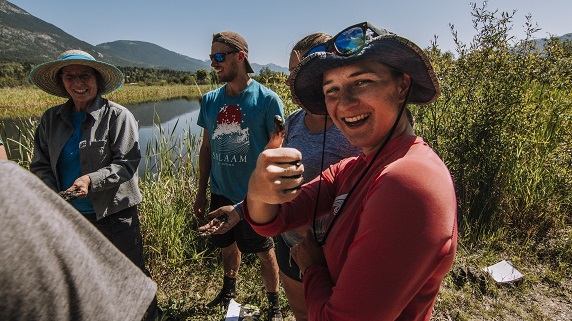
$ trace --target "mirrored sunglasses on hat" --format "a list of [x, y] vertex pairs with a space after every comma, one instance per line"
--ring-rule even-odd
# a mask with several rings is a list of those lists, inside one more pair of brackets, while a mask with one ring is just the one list
[[384, 29], [379, 29], [366, 21], [349, 27], [343, 30], [328, 41], [309, 50], [303, 57], [306, 57], [317, 52], [324, 52], [333, 53], [342, 56], [349, 56], [361, 51], [365, 46], [369, 40], [375, 37], [391, 33]]

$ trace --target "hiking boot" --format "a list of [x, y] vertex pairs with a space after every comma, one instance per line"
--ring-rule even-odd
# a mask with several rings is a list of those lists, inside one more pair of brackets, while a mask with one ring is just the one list
[[224, 306], [228, 306], [230, 302], [230, 300], [236, 298], [236, 294], [235, 291], [226, 292], [226, 293], [221, 291], [213, 300], [206, 305], [206, 307], [212, 308], [220, 304], [220, 305]]
[[283, 321], [283, 316], [280, 309], [278, 308], [271, 307], [268, 312], [268, 316], [267, 320], [270, 321]]
[[236, 278], [231, 278], [224, 275], [223, 286], [218, 295], [210, 302], [205, 306], [210, 308], [216, 306], [220, 304], [224, 306], [228, 306], [231, 299], [236, 298]]

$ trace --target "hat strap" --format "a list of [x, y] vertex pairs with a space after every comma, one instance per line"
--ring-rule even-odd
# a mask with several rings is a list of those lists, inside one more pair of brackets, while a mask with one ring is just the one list
[[390, 141], [391, 137], [395, 131], [404, 111], [408, 101], [411, 87], [410, 84], [407, 90], [405, 99], [401, 107], [397, 117], [392, 127], [385, 140], [376, 153], [361, 175], [356, 182], [352, 187], [348, 193], [340, 206], [338, 212], [334, 216], [327, 229], [322, 239], [323, 240], [318, 240], [316, 230], [316, 224], [317, 206], [315, 207], [313, 227], [314, 237], [319, 246], [323, 245], [334, 224], [338, 218], [341, 214], [349, 198], [353, 192], [370, 169], [375, 162], [376, 159], [387, 144]]

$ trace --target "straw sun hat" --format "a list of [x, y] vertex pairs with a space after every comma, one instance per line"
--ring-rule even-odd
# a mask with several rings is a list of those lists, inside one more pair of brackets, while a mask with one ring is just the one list
[[109, 93], [121, 87], [123, 82], [123, 75], [121, 71], [113, 65], [104, 62], [96, 61], [89, 53], [79, 50], [68, 50], [61, 54], [56, 60], [44, 63], [37, 66], [30, 72], [29, 78], [32, 83], [44, 91], [50, 94], [61, 97], [68, 98], [69, 96], [65, 89], [57, 79], [60, 75], [60, 71], [63, 67], [74, 64], [87, 66], [93, 68], [100, 74], [103, 79], [103, 88], [98, 88], [99, 93], [102, 95]]
[[327, 114], [325, 99], [322, 88], [322, 78], [324, 71], [353, 64], [364, 59], [374, 59], [390, 66], [410, 76], [412, 81], [410, 94], [408, 102], [417, 105], [426, 105], [434, 102], [440, 94], [440, 90], [436, 76], [428, 59], [423, 50], [409, 40], [389, 32], [371, 39], [361, 51], [350, 56], [342, 56], [328, 52], [316, 52], [303, 59], [293, 71], [294, 76], [290, 86], [293, 94], [299, 101], [304, 109], [313, 114], [323, 115]]

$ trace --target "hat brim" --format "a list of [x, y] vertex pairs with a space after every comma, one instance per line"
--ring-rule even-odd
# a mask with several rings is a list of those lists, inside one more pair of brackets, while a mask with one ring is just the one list
[[299, 101], [302, 108], [313, 114], [323, 115], [327, 114], [325, 99], [322, 88], [323, 73], [332, 69], [347, 66], [366, 59], [374, 59], [390, 66], [399, 71], [409, 75], [412, 81], [409, 103], [419, 105], [426, 105], [434, 102], [440, 93], [438, 82], [428, 58], [420, 48], [412, 42], [394, 34], [379, 36], [371, 40], [359, 53], [349, 56], [341, 56], [332, 53], [320, 52], [315, 53], [305, 58], [296, 66], [291, 84], [291, 89], [295, 99]]
[[96, 70], [103, 77], [103, 88], [98, 88], [99, 92], [103, 95], [111, 92], [121, 87], [123, 82], [123, 74], [118, 68], [110, 64], [94, 60], [80, 59], [70, 59], [66, 60], [57, 60], [41, 64], [35, 67], [29, 74], [29, 78], [32, 83], [47, 93], [60, 97], [69, 98], [69, 95], [62, 86], [58, 85], [57, 77], [59, 77], [59, 71], [64, 67], [70, 65], [82, 65], [90, 67]]

